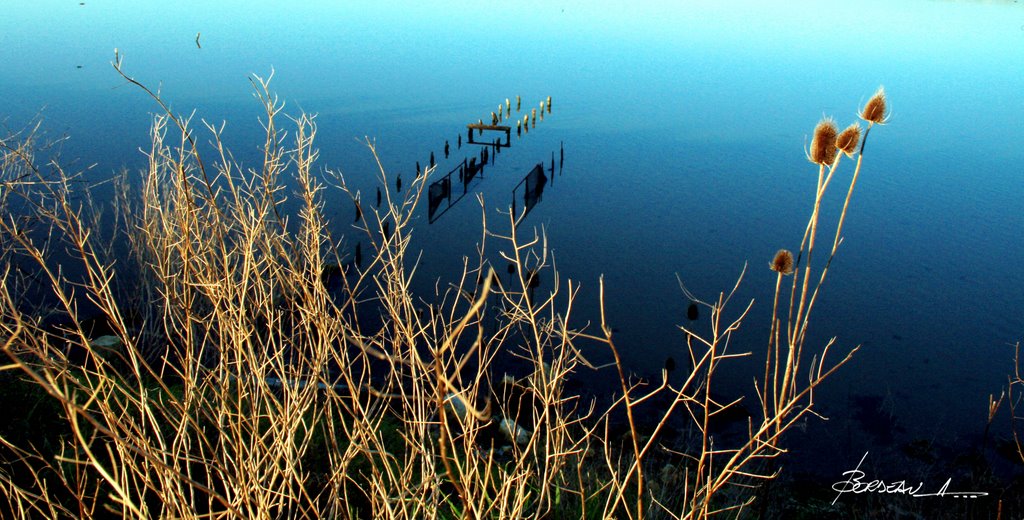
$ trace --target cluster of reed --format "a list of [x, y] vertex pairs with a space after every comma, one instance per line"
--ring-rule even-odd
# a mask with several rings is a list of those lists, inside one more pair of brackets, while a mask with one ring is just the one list
[[[107, 211], [83, 202], [74, 178], [56, 167], [41, 171], [32, 154], [31, 138], [3, 143], [4, 192], [20, 194], [32, 217], [18, 220], [9, 204], [0, 222], [5, 276], [0, 291], [0, 340], [6, 360], [0, 374], [32, 388], [55, 409], [59, 425], [50, 444], [15, 443], [0, 437], [0, 510], [5, 517], [262, 518], [542, 518], [553, 517], [700, 518], [749, 505], [749, 484], [759, 460], [781, 454], [780, 436], [813, 407], [813, 389], [839, 366], [813, 362], [810, 377], [798, 378], [804, 331], [823, 273], [807, 303], [805, 282], [786, 335], [788, 355], [772, 350], [770, 392], [758, 388], [765, 416], [741, 445], [729, 448], [711, 442], [710, 419], [730, 406], [712, 399], [713, 375], [729, 357], [724, 348], [750, 308], [726, 319], [730, 292], [709, 303], [711, 334], [685, 333], [693, 370], [681, 384], [670, 384], [667, 372], [654, 386], [629, 377], [604, 318], [595, 334], [571, 325], [578, 285], [555, 272], [544, 235], [518, 235], [511, 211], [492, 227], [485, 207], [479, 249], [463, 259], [463, 274], [430, 295], [412, 294], [415, 253], [408, 250], [413, 214], [433, 169], [416, 178], [400, 198], [391, 192], [385, 169], [378, 169], [384, 204], [365, 210], [344, 236], [336, 236], [325, 215], [330, 190], [357, 199], [340, 174], [316, 170], [316, 122], [306, 114], [293, 118], [290, 141], [278, 126], [282, 106], [263, 79], [253, 79], [266, 131], [261, 165], [247, 169], [236, 163], [221, 142], [222, 128], [207, 124], [215, 161], [206, 161], [188, 120], [166, 112], [154, 120], [148, 166], [139, 179], [123, 178]], [[610, 350], [622, 392], [604, 407], [566, 390], [566, 381], [575, 372], [597, 370], [582, 353], [596, 345]], [[654, 427], [642, 430], [634, 416], [637, 407], [660, 394], [669, 397]], [[684, 414], [694, 420], [687, 442], [662, 446], [671, 416]], [[352, 263], [339, 252], [355, 237], [369, 245], [366, 262]], [[806, 250], [808, 278], [821, 193], [828, 182], [820, 179]], [[623, 442], [607, 435], [614, 415], [623, 413], [629, 426]], [[539, 273], [552, 273], [551, 290], [537, 298], [530, 289]], [[487, 258], [495, 246], [511, 276], [503, 283]], [[509, 353], [518, 360], [518, 371], [506, 375], [494, 360]], [[98, 341], [86, 315], [99, 316], [109, 340]], [[735, 504], [722, 502], [725, 489], [742, 494]], [[678, 461], [667, 471], [653, 471], [666, 460]], [[61, 327], [41, 316], [60, 315]], [[285, 204], [288, 189], [298, 202]]]

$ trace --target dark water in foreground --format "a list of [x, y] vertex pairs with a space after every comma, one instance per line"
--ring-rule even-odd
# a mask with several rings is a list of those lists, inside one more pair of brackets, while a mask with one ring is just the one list
[[[1024, 8], [1014, 2], [865, 2], [823, 9], [816, 4], [654, 3], [637, 6], [519, 2], [512, 6], [455, 3], [429, 7], [390, 3], [350, 8], [311, 3], [285, 9], [252, 2], [147, 6], [124, 2], [46, 2], [7, 9], [0, 26], [0, 116], [9, 128], [20, 128], [39, 110], [51, 135], [68, 134], [63, 158], [99, 179], [122, 166], [140, 167], [153, 105], [142, 93], [120, 81], [109, 65], [115, 46], [125, 57], [126, 70], [197, 120], [228, 121], [225, 137], [240, 161], [255, 162], [260, 129], [247, 75], [275, 73], [273, 88], [288, 104], [286, 111], [317, 112], [322, 165], [337, 169], [368, 198], [374, 191], [374, 164], [360, 138], [373, 137], [386, 167], [410, 181], [416, 162], [426, 165], [433, 151], [441, 174], [480, 149], [455, 146], [465, 127], [519, 94], [528, 109], [552, 95], [553, 113], [502, 153], [466, 197], [435, 218], [422, 207], [414, 247], [425, 249], [420, 268], [424, 290], [438, 277], [452, 280], [480, 237], [480, 193], [491, 222], [529, 187], [517, 185], [536, 164], [557, 160], [520, 231], [544, 230], [562, 276], [581, 282], [579, 319], [595, 319], [598, 278], [604, 275], [608, 313], [628, 365], [638, 374], [655, 377], [668, 355], [682, 360], [686, 301], [675, 275], [705, 301], [728, 289], [749, 261], [737, 301], [757, 300], [733, 349], [763, 352], [775, 275], [765, 267], [777, 248], [797, 248], [813, 199], [816, 169], [805, 161], [803, 148], [821, 114], [834, 115], [844, 127], [879, 85], [885, 85], [893, 107], [892, 123], [873, 130], [839, 254], [813, 320], [811, 346], [836, 336], [839, 347], [863, 346], [857, 357], [816, 398], [831, 423], [808, 425], [805, 455], [825, 467], [844, 467], [864, 455], [923, 440], [970, 450], [985, 425], [987, 396], [1003, 387], [1012, 368], [1013, 344], [1024, 336], [1024, 180], [1018, 131], [1024, 107]], [[747, 390], [752, 364], [739, 364], [726, 383]], [[339, 227], [351, 221], [350, 204], [337, 205]], [[825, 210], [841, 205], [842, 189], [834, 189]]]

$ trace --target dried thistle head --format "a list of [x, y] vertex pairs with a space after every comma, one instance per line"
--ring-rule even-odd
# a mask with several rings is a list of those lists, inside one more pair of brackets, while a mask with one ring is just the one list
[[836, 139], [836, 144], [837, 148], [851, 158], [858, 145], [860, 140], [861, 130], [859, 123], [853, 123], [841, 132]]
[[811, 143], [808, 158], [813, 163], [825, 166], [831, 165], [835, 160], [838, 153], [836, 143], [838, 131], [834, 121], [830, 118], [824, 118], [815, 128], [813, 137]]
[[769, 266], [771, 270], [775, 271], [783, 275], [787, 275], [792, 274], [794, 261], [792, 253], [789, 251], [781, 248], [775, 255]]
[[865, 105], [861, 112], [860, 117], [866, 121], [877, 124], [885, 124], [888, 120], [886, 96], [883, 87], [880, 87], [876, 93], [872, 97]]

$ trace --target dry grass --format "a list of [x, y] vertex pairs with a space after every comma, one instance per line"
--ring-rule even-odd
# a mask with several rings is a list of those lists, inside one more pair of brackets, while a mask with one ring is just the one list
[[1020, 342], [1014, 345], [1014, 372], [1008, 376], [1008, 384], [1002, 390], [998, 399], [990, 394], [988, 405], [988, 418], [985, 430], [985, 439], [987, 440], [991, 424], [995, 419], [1001, 406], [1005, 402], [1009, 411], [1010, 423], [1010, 434], [1013, 439], [1004, 443], [1001, 450], [1017, 463], [1024, 464], [1024, 415], [1021, 415], [1022, 402], [1024, 402], [1024, 375], [1022, 371]]
[[[31, 133], [3, 142], [4, 197], [13, 192], [32, 208], [30, 221], [17, 219], [7, 203], [0, 230], [5, 245], [0, 334], [6, 359], [2, 374], [26, 382], [57, 410], [55, 441], [47, 445], [1, 440], [0, 509], [17, 517], [250, 518], [542, 518], [547, 517], [700, 518], [743, 509], [753, 500], [751, 485], [774, 476], [763, 462], [783, 453], [782, 435], [814, 410], [814, 390], [854, 353], [830, 360], [831, 343], [813, 351], [803, 343], [815, 300], [841, 239], [841, 217], [828, 261], [816, 271], [811, 266], [821, 199], [841, 158], [821, 166], [815, 203], [789, 295], [788, 319], [773, 318], [764, 378], [754, 390], [762, 412], [733, 447], [712, 443], [712, 420], [737, 403], [718, 403], [712, 396], [716, 373], [739, 355], [725, 348], [753, 305], [733, 302], [735, 288], [704, 305], [712, 323], [707, 335], [683, 328], [694, 369], [681, 384], [644, 384], [627, 375], [610, 329], [602, 322], [595, 332], [573, 328], [573, 310], [579, 284], [558, 277], [542, 234], [520, 235], [508, 212], [493, 226], [485, 207], [479, 249], [465, 258], [462, 275], [425, 301], [409, 289], [416, 269], [409, 248], [412, 218], [431, 173], [418, 177], [400, 199], [382, 166], [378, 171], [384, 204], [361, 208], [361, 217], [344, 237], [333, 237], [324, 206], [340, 192], [359, 203], [341, 175], [317, 170], [316, 120], [307, 114], [286, 120], [292, 137], [285, 139], [280, 104], [265, 80], [253, 79], [266, 131], [263, 163], [252, 169], [236, 164], [221, 142], [219, 128], [206, 124], [215, 159], [204, 161], [189, 121], [167, 113], [154, 119], [148, 166], [139, 179], [122, 178], [109, 213], [103, 215], [75, 192], [73, 179], [53, 164], [45, 173], [36, 167]], [[584, 343], [604, 345], [613, 355], [621, 390], [607, 407], [565, 391], [570, 374], [595, 370], [580, 350]], [[673, 416], [689, 417], [694, 429], [686, 442], [664, 446], [665, 430]], [[634, 410], [658, 396], [666, 402], [654, 429], [640, 429]], [[55, 327], [27, 297], [43, 293], [64, 326]], [[615, 414], [624, 413], [629, 427], [624, 445], [608, 435]], [[500, 372], [496, 359], [512, 353], [524, 369], [517, 378]], [[493, 247], [512, 268], [505, 284], [487, 259]], [[341, 254], [356, 238], [369, 246], [360, 264]], [[554, 279], [547, 294], [534, 294], [532, 279], [540, 272]], [[83, 324], [100, 315], [108, 344]], [[651, 468], [671, 457], [680, 462], [666, 471]], [[784, 299], [781, 271], [775, 300]]]

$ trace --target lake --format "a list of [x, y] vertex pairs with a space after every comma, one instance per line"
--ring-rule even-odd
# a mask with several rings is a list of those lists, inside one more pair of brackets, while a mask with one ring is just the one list
[[[466, 143], [466, 125], [489, 117], [508, 97], [518, 118], [551, 96], [553, 109], [526, 134], [516, 135], [458, 201], [430, 215], [425, 204], [416, 223], [414, 249], [422, 248], [417, 289], [429, 294], [436, 279], [452, 282], [480, 238], [481, 211], [493, 222], [537, 180], [518, 185], [537, 163], [544, 163], [546, 181], [518, 232], [544, 231], [561, 275], [581, 283], [577, 321], [596, 320], [598, 279], [604, 277], [607, 313], [628, 367], [642, 377], [657, 378], [667, 357], [684, 360], [687, 300], [677, 284], [677, 275], [698, 298], [709, 301], [731, 288], [746, 263], [747, 271], [736, 300], [756, 302], [731, 350], [752, 350], [757, 358], [724, 371], [727, 385], [745, 393], [765, 348], [775, 274], [766, 267], [777, 248], [797, 249], [812, 206], [817, 170], [804, 156], [814, 125], [829, 114], [844, 128], [881, 84], [893, 107], [889, 124], [872, 129], [840, 248], [812, 320], [810, 344], [818, 348], [834, 335], [840, 348], [863, 345], [853, 361], [830, 380], [815, 399], [830, 422], [813, 421], [797, 439], [803, 465], [849, 469], [867, 452], [892, 453], [921, 440], [955, 451], [975, 448], [985, 427], [987, 397], [1004, 387], [1013, 368], [1013, 345], [1024, 337], [1024, 148], [1019, 145], [1024, 106], [1024, 8], [1017, 2], [870, 1], [835, 4], [732, 2], [519, 2], [353, 3], [311, 2], [286, 7], [267, 2], [165, 3], [90, 0], [83, 3], [44, 1], [7, 8], [0, 24], [0, 122], [18, 130], [39, 114], [49, 137], [68, 136], [59, 149], [63, 164], [98, 181], [123, 168], [140, 169], [155, 103], [117, 76], [110, 63], [117, 48], [130, 75], [162, 94], [176, 112], [215, 123], [226, 121], [225, 139], [239, 161], [254, 165], [262, 142], [250, 75], [273, 76], [272, 89], [287, 103], [285, 113], [317, 113], [321, 166], [339, 171], [369, 201], [375, 189], [375, 163], [362, 139], [374, 139], [385, 168], [409, 181], [434, 153], [439, 177], [482, 149]], [[826, 209], [840, 206], [852, 167], [847, 161], [837, 174], [845, 181], [824, 200]], [[352, 202], [340, 200], [332, 207], [340, 234], [352, 221]], [[1008, 420], [993, 426], [1008, 435]], [[537, 290], [550, 289], [550, 275]]]

